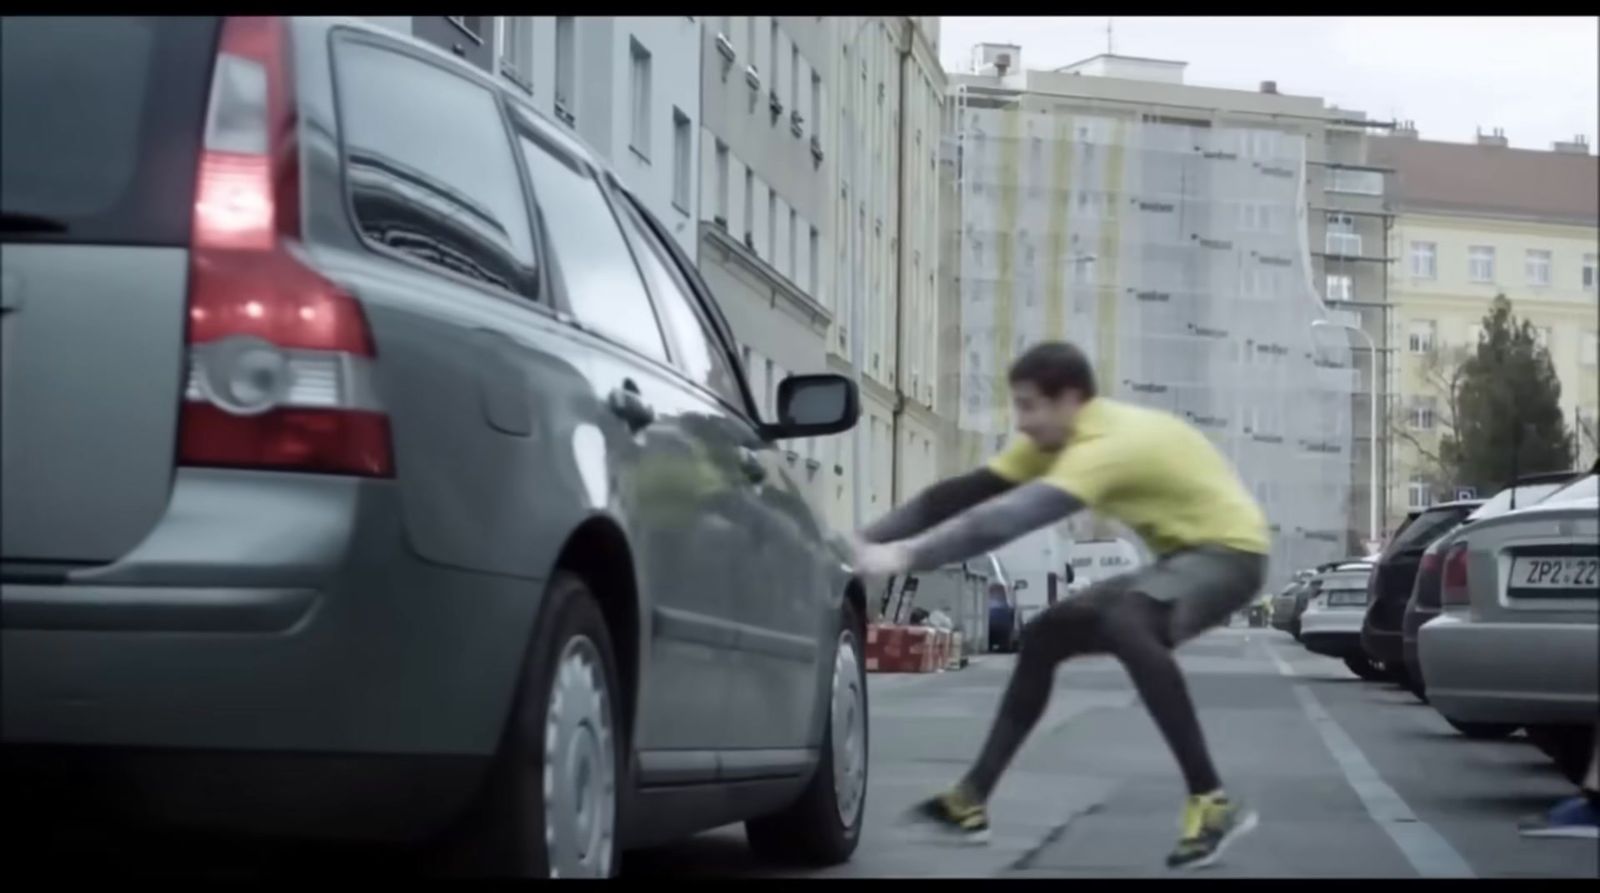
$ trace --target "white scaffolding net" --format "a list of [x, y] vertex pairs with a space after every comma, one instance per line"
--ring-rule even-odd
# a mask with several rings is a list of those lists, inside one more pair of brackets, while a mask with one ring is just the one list
[[943, 321], [961, 328], [959, 439], [965, 463], [980, 461], [1010, 437], [1011, 423], [1005, 373], [1013, 358], [1033, 342], [1070, 339], [1089, 353], [1106, 396], [1172, 411], [1205, 431], [1232, 459], [1274, 525], [1273, 587], [1297, 569], [1345, 557], [1350, 480], [1352, 363], [1348, 342], [1338, 331], [1313, 333], [1310, 322], [1326, 314], [1308, 276], [1304, 137], [1279, 130], [1181, 126], [1108, 115], [960, 105], [952, 108], [959, 213], [950, 216], [960, 317]]

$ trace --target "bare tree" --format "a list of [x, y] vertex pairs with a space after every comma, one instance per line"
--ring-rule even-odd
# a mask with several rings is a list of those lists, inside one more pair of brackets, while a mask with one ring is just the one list
[[1420, 357], [1425, 396], [1433, 396], [1437, 401], [1433, 419], [1433, 431], [1437, 436], [1424, 439], [1413, 425], [1410, 406], [1398, 407], [1391, 411], [1388, 429], [1395, 437], [1409, 445], [1424, 462], [1420, 472], [1433, 490], [1439, 490], [1456, 485], [1459, 479], [1459, 465], [1451, 445], [1459, 436], [1460, 398], [1466, 363], [1474, 355], [1475, 347], [1439, 345], [1426, 350]]

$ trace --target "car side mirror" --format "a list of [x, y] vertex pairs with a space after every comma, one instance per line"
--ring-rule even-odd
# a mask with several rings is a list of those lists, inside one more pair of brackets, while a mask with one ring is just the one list
[[777, 395], [777, 422], [763, 426], [766, 437], [773, 440], [820, 436], [843, 432], [853, 428], [860, 414], [859, 394], [853, 381], [843, 376], [832, 374], [793, 375], [780, 382]]

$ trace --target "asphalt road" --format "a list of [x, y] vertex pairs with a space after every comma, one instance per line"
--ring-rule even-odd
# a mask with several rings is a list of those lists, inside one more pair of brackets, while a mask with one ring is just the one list
[[[1229, 790], [1258, 809], [1262, 823], [1203, 877], [1600, 877], [1600, 848], [1592, 841], [1521, 839], [1515, 822], [1570, 793], [1571, 787], [1533, 746], [1520, 739], [1483, 743], [1458, 736], [1434, 711], [1393, 685], [1360, 682], [1338, 662], [1308, 654], [1283, 633], [1235, 628], [1213, 632], [1179, 651], [1220, 772]], [[1174, 842], [1183, 792], [1175, 765], [1119, 665], [1106, 657], [1072, 662], [1060, 669], [1051, 706], [990, 803], [995, 840], [987, 847], [956, 847], [906, 839], [894, 821], [907, 806], [956, 779], [976, 752], [1010, 670], [1010, 658], [986, 656], [964, 670], [939, 674], [870, 677], [872, 733], [867, 825], [857, 857], [846, 865], [815, 872], [777, 871], [752, 861], [739, 828], [720, 829], [669, 847], [626, 855], [623, 875], [634, 878], [821, 876], [825, 877], [1166, 877], [1163, 858]], [[55, 879], [75, 872], [232, 878], [343, 876], [369, 880], [410, 878], [419, 871], [404, 854], [388, 851], [279, 852], [237, 848], [218, 841], [149, 842], [118, 835], [111, 839], [71, 838], [33, 854]]]
[[[1600, 877], [1600, 848], [1592, 841], [1522, 839], [1516, 821], [1572, 791], [1543, 754], [1519, 737], [1499, 742], [1470, 741], [1457, 734], [1431, 709], [1393, 685], [1361, 682], [1339, 662], [1308, 654], [1283, 633], [1235, 628], [1209, 634], [1179, 652], [1226, 788], [1258, 809], [1262, 823], [1204, 877]], [[857, 857], [847, 865], [811, 874], [823, 877], [1157, 877], [1169, 874], [1162, 861], [1175, 838], [1183, 791], [1174, 763], [1119, 665], [1107, 658], [1070, 663], [1060, 670], [1051, 707], [991, 801], [994, 841], [987, 847], [954, 847], [909, 840], [892, 823], [906, 806], [957, 778], [977, 749], [1010, 669], [1010, 658], [988, 657], [964, 670], [928, 676], [873, 676], [870, 685], [873, 741], [867, 827]], [[782, 875], [752, 862], [736, 827], [660, 850], [629, 855], [624, 873], [633, 877]]]

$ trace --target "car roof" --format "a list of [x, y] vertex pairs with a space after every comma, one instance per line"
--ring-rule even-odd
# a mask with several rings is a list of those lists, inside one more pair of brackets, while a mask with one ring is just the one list
[[1551, 483], [1565, 483], [1586, 473], [1576, 470], [1563, 471], [1540, 472], [1522, 475], [1502, 487], [1502, 490], [1533, 485]]

